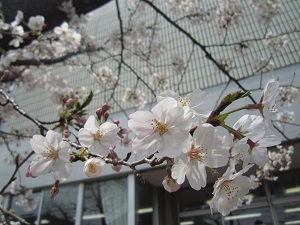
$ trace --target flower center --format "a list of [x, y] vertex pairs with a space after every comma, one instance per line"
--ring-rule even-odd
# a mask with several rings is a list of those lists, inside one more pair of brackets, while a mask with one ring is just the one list
[[47, 156], [53, 159], [56, 159], [58, 156], [58, 150], [57, 150], [52, 147], [51, 146], [50, 150], [47, 151]]
[[193, 160], [201, 161], [205, 160], [206, 157], [207, 159], [207, 153], [203, 152], [204, 148], [200, 146], [196, 147], [193, 145], [195, 144], [193, 144], [190, 151], [189, 150], [188, 155], [192, 161]]
[[93, 174], [97, 173], [97, 166], [95, 164], [91, 163], [89, 165], [88, 163], [88, 168], [91, 173]]
[[162, 135], [166, 132], [168, 131], [166, 124], [164, 124], [158, 121], [154, 120], [153, 120], [151, 124], [154, 130], [156, 131], [161, 135]]
[[231, 183], [231, 181], [225, 181], [221, 184], [220, 189], [223, 189], [226, 193], [228, 201], [229, 200], [234, 197], [237, 197], [238, 187], [236, 186], [230, 185]]
[[93, 134], [93, 136], [94, 140], [98, 140], [97, 141], [101, 140], [102, 136], [103, 138], [103, 134], [102, 131], [101, 133], [99, 129], [97, 132]]
[[189, 99], [183, 98], [179, 96], [178, 95], [178, 99], [182, 106], [183, 107], [188, 106], [189, 105], [191, 100]]

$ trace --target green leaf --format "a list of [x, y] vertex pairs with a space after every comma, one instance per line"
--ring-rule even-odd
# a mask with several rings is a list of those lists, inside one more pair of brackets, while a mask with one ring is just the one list
[[82, 109], [89, 105], [92, 100], [93, 96], [93, 92], [91, 90], [88, 96], [87, 96], [80, 108], [81, 109]]

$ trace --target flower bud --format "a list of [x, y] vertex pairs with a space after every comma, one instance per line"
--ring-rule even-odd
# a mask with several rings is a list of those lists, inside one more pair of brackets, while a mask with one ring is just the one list
[[121, 170], [122, 166], [123, 165], [113, 165], [111, 166], [114, 171], [119, 172]]
[[116, 124], [118, 126], [120, 122], [119, 120], [114, 120], [114, 124]]
[[104, 120], [106, 121], [108, 119], [109, 115], [108, 111], [107, 113], [106, 111], [104, 114]]
[[129, 134], [124, 134], [122, 139], [121, 140], [121, 144], [124, 145], [128, 145], [129, 144], [131, 140], [128, 135]]
[[98, 157], [99, 158], [92, 158], [86, 161], [85, 165], [84, 166], [84, 170], [83, 170], [85, 174], [89, 177], [97, 177], [102, 171], [102, 166], [105, 165], [105, 161], [102, 159]]
[[103, 113], [103, 112], [102, 108], [98, 108], [96, 111], [96, 114], [99, 120], [100, 120]]
[[71, 132], [67, 129], [69, 128], [65, 128], [63, 132], [65, 138], [69, 138], [71, 134]]
[[109, 108], [109, 106], [106, 102], [105, 105], [104, 103], [102, 107], [103, 113], [107, 111]]
[[86, 118], [84, 117], [77, 117], [76, 119], [78, 123], [81, 123], [79, 124], [84, 125], [86, 122]]
[[58, 194], [59, 190], [59, 180], [56, 180], [53, 186], [50, 191], [50, 198], [52, 199]]
[[168, 176], [166, 176], [163, 181], [162, 183], [166, 191], [171, 192], [169, 193], [174, 192], [175, 192], [179, 190], [180, 186], [175, 180]]
[[69, 108], [73, 107], [74, 103], [74, 100], [71, 98], [70, 98], [66, 100], [65, 105]]

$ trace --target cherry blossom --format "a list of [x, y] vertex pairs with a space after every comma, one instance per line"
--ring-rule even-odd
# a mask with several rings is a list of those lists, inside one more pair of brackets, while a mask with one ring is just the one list
[[283, 87], [279, 87], [279, 92], [280, 102], [282, 106], [284, 102], [287, 102], [289, 107], [290, 106], [300, 97], [300, 89], [296, 87], [290, 86], [281, 86]]
[[98, 157], [94, 158], [91, 158], [87, 160], [84, 166], [84, 170], [83, 170], [86, 175], [90, 177], [97, 177], [102, 171], [102, 166], [104, 166], [106, 164], [104, 160]]
[[190, 124], [189, 119], [192, 117], [192, 113], [185, 113], [182, 107], [178, 107], [176, 99], [168, 98], [159, 102], [150, 112], [146, 111], [138, 111], [130, 115], [130, 119], [128, 122], [128, 127], [137, 135], [132, 144], [132, 152], [144, 155], [149, 155], [158, 152], [159, 156], [175, 157], [179, 155], [186, 139], [188, 138], [189, 134], [187, 128]]
[[176, 180], [178, 184], [182, 184], [184, 181], [186, 176], [192, 188], [196, 190], [200, 190], [201, 188], [206, 186], [206, 167], [215, 168], [223, 166], [227, 164], [229, 155], [228, 151], [220, 149], [221, 141], [216, 135], [216, 130], [212, 125], [208, 124], [203, 124], [194, 131], [193, 138], [191, 138], [186, 142], [186, 146], [182, 149], [182, 153], [179, 157], [175, 158], [174, 166], [173, 164], [172, 169], [172, 177]]
[[178, 101], [178, 106], [182, 106], [187, 113], [190, 109], [192, 111], [194, 115], [200, 115], [204, 116], [208, 114], [208, 110], [205, 110], [203, 104], [205, 100], [206, 97], [204, 92], [199, 89], [195, 89], [192, 93], [188, 93], [186, 97], [182, 97], [175, 93], [174, 91], [170, 90], [165, 91], [161, 93], [156, 97], [158, 102], [166, 98], [172, 98]]
[[271, 128], [274, 126], [271, 123], [271, 116], [275, 113], [276, 109], [276, 100], [279, 90], [279, 82], [274, 79], [272, 79], [268, 81], [268, 82], [265, 86], [260, 100], [260, 104], [262, 104], [262, 114], [265, 119], [265, 123]]
[[227, 170], [222, 177], [217, 180], [214, 185], [213, 198], [210, 205], [211, 211], [216, 210], [224, 216], [228, 215], [238, 204], [238, 199], [248, 193], [252, 185], [249, 178], [241, 175], [246, 172], [247, 172], [252, 165], [247, 166], [240, 171], [236, 173], [235, 172], [234, 164], [227, 168]]
[[117, 134], [118, 134], [119, 130], [118, 126], [116, 124], [109, 122], [105, 122], [103, 123], [99, 126], [98, 122], [95, 117], [96, 116], [90, 116], [86, 122], [84, 126], [84, 128], [81, 128], [78, 133], [79, 141], [83, 147], [88, 147], [91, 153], [99, 154], [103, 156], [107, 156], [109, 152], [108, 148], [113, 146], [117, 144], [119, 142], [119, 138]]
[[145, 98], [145, 94], [141, 91], [137, 89], [135, 89], [127, 88], [123, 96], [122, 100], [123, 102], [136, 107], [140, 107], [141, 108], [145, 106], [146, 102]]
[[260, 140], [265, 134], [264, 124], [263, 119], [264, 118], [260, 116], [245, 114], [247, 115], [242, 116], [232, 127], [240, 133], [244, 135], [248, 138], [255, 142], [256, 141]]
[[151, 76], [150, 81], [151, 85], [159, 90], [163, 91], [169, 88], [169, 74], [167, 73], [155, 73]]
[[43, 29], [45, 18], [42, 16], [33, 16], [35, 17], [30, 17], [27, 26], [28, 24], [28, 27], [32, 30], [37, 31], [41, 31]]
[[229, 1], [221, 0], [218, 8], [216, 12], [216, 17], [218, 25], [220, 29], [223, 29], [236, 24], [240, 24], [239, 23], [242, 13], [242, 8], [240, 2], [236, 0], [227, 0]]
[[70, 156], [69, 151], [71, 147], [69, 143], [63, 140], [61, 134], [58, 133], [51, 130], [49, 130], [45, 137], [41, 135], [34, 135], [30, 142], [33, 151], [37, 154], [30, 164], [30, 172], [31, 176], [37, 176], [46, 174], [51, 172], [53, 177], [58, 180], [66, 180], [70, 176], [71, 170], [71, 163], [69, 162]]

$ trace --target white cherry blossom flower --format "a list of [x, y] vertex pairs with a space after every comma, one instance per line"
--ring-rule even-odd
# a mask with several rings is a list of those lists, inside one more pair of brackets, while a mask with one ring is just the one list
[[17, 12], [17, 16], [16, 14], [15, 19], [11, 24], [11, 26], [14, 27], [16, 26], [23, 20], [24, 16], [23, 12], [19, 10]]
[[155, 73], [151, 76], [150, 81], [151, 85], [159, 90], [161, 90], [163, 91], [167, 89], [168, 87], [169, 89], [169, 73], [165, 73], [161, 72], [162, 73]]
[[268, 127], [272, 128], [273, 127], [271, 123], [271, 117], [276, 111], [276, 106], [275, 102], [279, 91], [279, 82], [274, 79], [270, 79], [264, 88], [260, 101], [260, 104], [262, 104], [262, 114]]
[[45, 20], [46, 19], [42, 16], [37, 15], [39, 16], [30, 17], [27, 26], [28, 24], [28, 27], [32, 30], [36, 31], [40, 31], [42, 30], [44, 25]]
[[145, 94], [140, 90], [136, 89], [127, 88], [123, 96], [122, 100], [123, 102], [136, 107], [140, 107], [141, 108], [145, 106], [146, 102], [145, 98]]
[[106, 164], [104, 160], [98, 157], [94, 158], [92, 158], [87, 160], [84, 166], [84, 170], [83, 170], [85, 174], [89, 177], [97, 177], [102, 171], [102, 166], [104, 166]]
[[180, 155], [182, 149], [185, 141], [189, 137], [189, 132], [187, 129], [190, 124], [190, 118], [192, 117], [192, 113], [185, 113], [182, 107], [177, 107], [177, 101], [171, 98], [167, 98], [159, 102], [150, 112], [146, 111], [138, 111], [130, 115], [130, 119], [128, 123], [129, 128], [137, 135], [132, 144], [132, 152], [144, 155], [149, 155], [158, 152], [159, 156], [173, 157]]
[[217, 180], [214, 185], [213, 198], [210, 205], [211, 211], [216, 210], [224, 216], [228, 215], [238, 204], [238, 199], [248, 193], [252, 186], [249, 178], [241, 175], [246, 172], [247, 172], [252, 165], [248, 165], [239, 172], [235, 173], [234, 162], [233, 165], [229, 167], [222, 177]]
[[69, 27], [68, 23], [64, 22], [65, 23], [62, 23], [60, 27], [55, 27], [54, 29], [54, 33], [58, 35], [59, 36], [65, 36], [69, 31]]
[[268, 164], [269, 158], [267, 150], [267, 147], [270, 147], [275, 146], [281, 143], [280, 139], [275, 135], [269, 135], [267, 136], [266, 136], [256, 142], [248, 141], [248, 143], [250, 147], [249, 154], [250, 154], [249, 163], [254, 163], [258, 165], [259, 166], [265, 166], [267, 162]]
[[265, 134], [264, 124], [263, 119], [263, 117], [254, 115], [249, 115], [247, 114], [243, 116], [233, 125], [233, 128], [239, 132], [240, 133], [244, 135], [248, 138], [255, 142], [256, 141], [260, 140]]
[[23, 39], [24, 31], [22, 26], [15, 26], [14, 28], [13, 26], [12, 32], [12, 36], [15, 38], [13, 39], [9, 42], [9, 45], [16, 47], [16, 48], [20, 46], [20, 43], [23, 43]]
[[182, 184], [184, 181], [186, 176], [192, 188], [196, 190], [200, 190], [201, 188], [206, 186], [206, 167], [217, 168], [226, 165], [228, 161], [229, 152], [220, 148], [221, 141], [216, 135], [216, 130], [212, 125], [208, 124], [203, 124], [194, 131], [193, 138], [190, 136], [189, 140], [185, 142], [186, 146], [182, 149], [182, 153], [179, 157], [175, 158], [174, 166], [173, 164], [172, 169], [172, 177], [176, 180], [178, 184]]
[[37, 155], [32, 161], [30, 165], [30, 174], [33, 176], [37, 176], [46, 174], [51, 172], [53, 176], [56, 180], [66, 180], [70, 176], [71, 170], [71, 164], [69, 161], [70, 157], [69, 150], [71, 147], [69, 143], [65, 141], [63, 141], [62, 137], [59, 133], [49, 130], [45, 137], [41, 135], [34, 135], [30, 142], [31, 146], [33, 150]]
[[195, 89], [192, 93], [187, 94], [186, 97], [182, 97], [178, 95], [178, 94], [171, 90], [168, 90], [161, 93], [157, 97], [157, 101], [159, 102], [164, 99], [167, 98], [172, 98], [178, 101], [178, 106], [182, 106], [187, 113], [190, 109], [196, 115], [201, 115], [203, 116], [208, 114], [208, 110], [203, 109], [203, 101], [204, 103], [206, 97], [204, 92], [199, 89]]
[[119, 130], [118, 126], [115, 124], [110, 122], [106, 122], [102, 124], [99, 126], [95, 116], [90, 116], [86, 122], [83, 128], [80, 129], [78, 134], [79, 140], [82, 146], [87, 147], [88, 147], [91, 153], [99, 154], [103, 156], [107, 156], [109, 152], [108, 148], [113, 146], [117, 144], [119, 142], [119, 138], [117, 134]]

